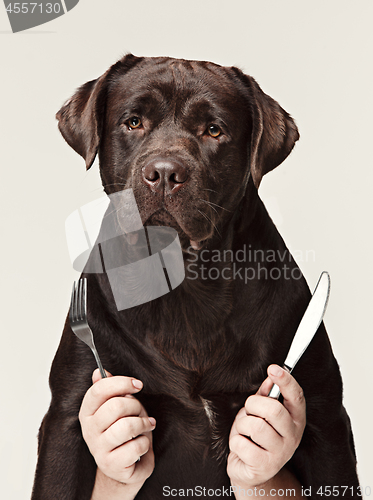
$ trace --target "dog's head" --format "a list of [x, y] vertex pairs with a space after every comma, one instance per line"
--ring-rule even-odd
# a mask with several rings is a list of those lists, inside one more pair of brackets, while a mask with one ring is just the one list
[[171, 226], [178, 230], [183, 245], [198, 249], [207, 241], [213, 238], [232, 217], [244, 195], [250, 175], [257, 189], [263, 175], [277, 166], [288, 156], [299, 137], [297, 128], [292, 118], [270, 97], [262, 92], [255, 80], [234, 67], [222, 67], [209, 62], [189, 61], [162, 57], [156, 58], [140, 58], [129, 54], [116, 63], [101, 77], [82, 86], [57, 114], [60, 131], [70, 146], [84, 158], [88, 170], [98, 153], [103, 187], [108, 194], [127, 188], [132, 188], [144, 224]]

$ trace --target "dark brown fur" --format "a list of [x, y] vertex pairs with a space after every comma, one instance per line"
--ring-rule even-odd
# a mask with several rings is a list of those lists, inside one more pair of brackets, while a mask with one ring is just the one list
[[[272, 363], [282, 364], [298, 324], [310, 298], [310, 290], [256, 193], [262, 176], [282, 162], [293, 148], [298, 132], [293, 120], [273, 99], [263, 93], [255, 81], [236, 68], [226, 68], [209, 63], [160, 58], [138, 58], [128, 54], [98, 79], [83, 85], [57, 114], [60, 129], [67, 142], [85, 159], [88, 169], [98, 152], [103, 185], [107, 194], [132, 187], [145, 225], [170, 225], [178, 230], [185, 257], [186, 280], [172, 292], [151, 302], [118, 313], [106, 274], [88, 274], [89, 296], [89, 320], [104, 367], [113, 374], [138, 377], [145, 384], [138, 397], [157, 424], [154, 434], [155, 470], [138, 494], [137, 499], [163, 499], [162, 487], [189, 488], [199, 485], [208, 488], [229, 487], [226, 471], [229, 432], [236, 414], [248, 396], [256, 391], [265, 377], [267, 366]], [[96, 466], [81, 435], [78, 414], [82, 399], [90, 385], [95, 363], [90, 349], [74, 336], [67, 321], [49, 378], [53, 399], [41, 427], [39, 437], [39, 457], [32, 500], [89, 500], [93, 488]], [[304, 391], [307, 404], [307, 424], [301, 444], [288, 465], [304, 487], [312, 487], [312, 498], [317, 498], [317, 486], [358, 486], [353, 440], [348, 417], [342, 405], [342, 381], [324, 326], [322, 326], [294, 371], [294, 375]], [[169, 196], [149, 188], [142, 176], [144, 166], [159, 159], [181, 164], [189, 178], [178, 191]], [[234, 273], [234, 262], [202, 262], [200, 252], [188, 250], [190, 240], [201, 242], [204, 250], [245, 250], [246, 263], [240, 264], [257, 272], [257, 277], [246, 282]], [[231, 279], [194, 279], [190, 259], [207, 268], [228, 266]], [[265, 273], [286, 263], [294, 278], [266, 279]], [[276, 261], [249, 262], [254, 250], [275, 250]], [[144, 128], [129, 131], [126, 122], [132, 115], [141, 116]], [[216, 140], [207, 135], [205, 130], [211, 122], [221, 127], [223, 135]], [[203, 400], [209, 401], [214, 413], [212, 426], [204, 409]], [[345, 498], [357, 497], [357, 491], [347, 490]]]

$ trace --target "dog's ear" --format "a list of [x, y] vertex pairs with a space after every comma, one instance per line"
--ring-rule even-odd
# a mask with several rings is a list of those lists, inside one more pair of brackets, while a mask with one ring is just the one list
[[250, 159], [250, 170], [256, 188], [258, 188], [263, 176], [283, 162], [290, 153], [299, 137], [299, 133], [296, 124], [290, 115], [273, 99], [263, 92], [255, 80], [251, 77], [242, 73], [239, 69], [233, 68], [236, 74], [245, 85], [248, 92], [248, 96], [251, 109], [252, 127]]
[[106, 91], [106, 79], [107, 73], [106, 73], [98, 79], [88, 82], [81, 86], [56, 114], [59, 129], [66, 142], [79, 154], [85, 159], [87, 170], [92, 165], [97, 153], [100, 140], [105, 104], [104, 106]]
[[132, 55], [128, 54], [115, 64], [99, 78], [86, 83], [79, 88], [76, 92], [63, 106], [56, 114], [59, 129], [62, 135], [69, 145], [80, 155], [86, 160], [86, 168], [89, 169], [93, 163], [98, 150], [103, 129], [107, 91], [110, 80], [117, 74], [122, 74], [135, 65], [142, 59]]

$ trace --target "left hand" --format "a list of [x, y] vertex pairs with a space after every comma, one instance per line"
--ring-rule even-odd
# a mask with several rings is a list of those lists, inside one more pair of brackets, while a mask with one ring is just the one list
[[[306, 422], [306, 405], [302, 389], [293, 376], [275, 364], [268, 367], [268, 377], [263, 383], [256, 394], [251, 396], [246, 400], [245, 405], [238, 413], [232, 427], [229, 440], [230, 452], [228, 459], [227, 472], [231, 480], [231, 484], [245, 489], [262, 486], [277, 475], [282, 468], [290, 459], [299, 445], [302, 437]], [[273, 383], [278, 385], [283, 396], [283, 405], [277, 400], [267, 397]]]

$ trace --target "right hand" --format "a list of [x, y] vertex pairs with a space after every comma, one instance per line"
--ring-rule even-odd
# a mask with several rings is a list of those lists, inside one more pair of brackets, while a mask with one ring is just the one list
[[152, 447], [152, 431], [155, 427], [155, 419], [149, 419], [146, 411], [142, 405], [134, 396], [142, 387], [142, 382], [134, 378], [121, 376], [113, 376], [107, 372], [108, 377], [102, 380], [98, 368], [92, 375], [93, 384], [85, 394], [80, 410], [79, 416], [83, 437], [100, 470], [109, 478], [124, 484], [143, 484], [152, 473], [154, 469], [154, 455]]

